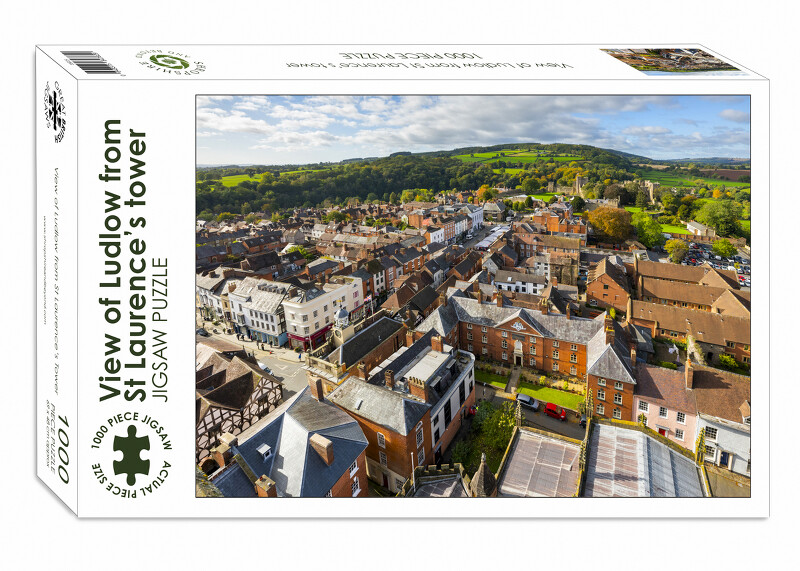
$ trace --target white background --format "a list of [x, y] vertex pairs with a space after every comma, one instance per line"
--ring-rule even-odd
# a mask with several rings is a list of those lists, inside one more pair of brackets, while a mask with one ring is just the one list
[[[575, 566], [674, 569], [713, 565], [741, 568], [792, 565], [798, 465], [795, 438], [798, 395], [797, 336], [790, 333], [789, 324], [798, 313], [793, 294], [797, 275], [791, 232], [797, 225], [796, 202], [789, 202], [797, 187], [797, 63], [791, 56], [796, 52], [798, 7], [787, 3], [740, 1], [604, 2], [576, 0], [566, 3], [462, 1], [441, 7], [428, 0], [393, 3], [385, 10], [379, 1], [302, 2], [299, 8], [247, 2], [226, 3], [199, 1], [181, 4], [142, 0], [116, 8], [109, 2], [16, 2], [3, 9], [3, 54], [1, 162], [3, 169], [4, 274], [2, 284], [6, 313], [2, 320], [4, 461], [0, 470], [3, 567], [24, 568], [183, 568], [200, 565], [285, 568], [314, 566], [404, 568], [430, 566], [489, 567], [555, 565], [563, 569]], [[643, 43], [660, 44], [697, 42], [771, 79], [773, 248], [781, 257], [773, 256], [771, 420], [772, 445], [771, 518], [767, 520], [578, 521], [574, 520], [502, 521], [190, 521], [79, 521], [34, 477], [34, 137], [33, 47], [37, 43], [303, 43]], [[565, 501], [565, 519], [582, 509], [579, 501]]]

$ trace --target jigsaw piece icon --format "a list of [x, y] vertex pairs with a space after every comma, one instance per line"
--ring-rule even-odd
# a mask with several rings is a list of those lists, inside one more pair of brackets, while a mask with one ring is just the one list
[[139, 437], [136, 436], [137, 430], [135, 425], [131, 424], [127, 430], [128, 437], [115, 436], [113, 447], [113, 451], [120, 451], [124, 454], [122, 460], [116, 460], [112, 463], [115, 475], [123, 474], [127, 474], [127, 483], [130, 487], [135, 484], [136, 478], [135, 474], [141, 474], [145, 475], [149, 474], [150, 461], [141, 459], [140, 454], [142, 450], [150, 450], [150, 445], [149, 436]]

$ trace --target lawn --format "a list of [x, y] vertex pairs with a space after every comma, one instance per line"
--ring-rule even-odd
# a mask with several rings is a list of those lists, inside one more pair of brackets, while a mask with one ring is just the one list
[[556, 196], [556, 194], [554, 193], [542, 193], [540, 194], [535, 194], [529, 195], [534, 199], [542, 200], [544, 201], [548, 201], [552, 196]]
[[492, 373], [475, 369], [475, 377], [478, 382], [489, 384], [504, 391], [509, 379], [509, 378]]
[[634, 214], [642, 211], [642, 209], [641, 207], [637, 207], [625, 206], [624, 209]]
[[527, 382], [520, 384], [518, 392], [532, 397], [543, 403], [551, 402], [555, 404], [571, 410], [577, 411], [580, 403], [585, 401], [584, 396], [548, 387], [535, 386]]
[[661, 224], [662, 232], [676, 234], [692, 234], [685, 227], [669, 224]]

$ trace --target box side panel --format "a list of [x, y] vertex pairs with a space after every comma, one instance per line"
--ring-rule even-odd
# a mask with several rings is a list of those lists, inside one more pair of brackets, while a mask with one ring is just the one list
[[37, 475], [72, 511], [77, 513], [77, 477], [74, 467], [77, 462], [76, 434], [77, 430], [77, 284], [78, 270], [77, 218], [77, 81], [47, 55], [37, 49], [36, 58], [36, 97], [37, 199], [37, 421], [36, 430], [37, 452]]

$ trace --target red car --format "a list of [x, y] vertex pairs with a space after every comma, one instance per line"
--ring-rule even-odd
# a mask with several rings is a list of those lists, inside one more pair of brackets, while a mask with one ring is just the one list
[[547, 415], [561, 420], [562, 421], [566, 421], [566, 410], [552, 403], [547, 403], [545, 407], [544, 411]]

